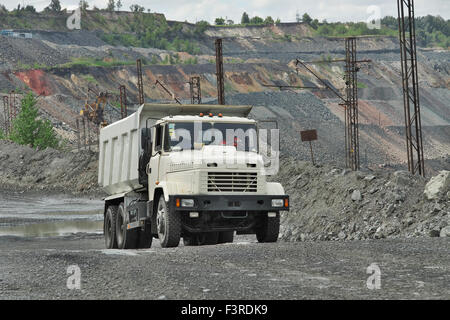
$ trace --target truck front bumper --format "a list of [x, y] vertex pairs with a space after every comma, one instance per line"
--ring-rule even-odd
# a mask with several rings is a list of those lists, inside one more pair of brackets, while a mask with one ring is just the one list
[[[169, 197], [169, 206], [177, 211], [203, 211], [201, 212], [209, 211], [213, 212], [234, 211], [261, 212], [272, 212], [285, 211], [289, 210], [289, 195], [191, 195], [173, 195]], [[183, 199], [191, 199], [194, 201], [194, 205], [189, 207], [183, 205]], [[281, 200], [282, 205], [273, 206], [273, 199]]]

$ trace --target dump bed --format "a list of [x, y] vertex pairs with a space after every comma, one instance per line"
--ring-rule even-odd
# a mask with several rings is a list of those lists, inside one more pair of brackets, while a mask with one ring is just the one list
[[122, 193], [142, 188], [138, 180], [138, 168], [139, 156], [141, 152], [141, 138], [140, 129], [152, 126], [157, 120], [167, 116], [186, 115], [197, 115], [201, 112], [205, 114], [212, 113], [214, 114], [223, 113], [229, 116], [247, 117], [251, 110], [251, 106], [196, 105], [144, 104], [134, 113], [128, 117], [107, 126], [100, 131], [99, 144], [99, 152], [98, 182], [105, 192], [110, 195]]

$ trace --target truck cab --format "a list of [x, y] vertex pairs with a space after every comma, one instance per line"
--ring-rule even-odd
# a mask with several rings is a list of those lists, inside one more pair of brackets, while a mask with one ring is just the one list
[[110, 196], [105, 199], [105, 221], [104, 228], [106, 247], [111, 248], [149, 248], [153, 238], [159, 238], [162, 247], [176, 247], [182, 238], [185, 245], [200, 245], [232, 242], [235, 232], [242, 234], [255, 234], [259, 242], [277, 242], [280, 220], [280, 211], [289, 209], [289, 199], [280, 183], [266, 181], [266, 164], [258, 149], [262, 142], [258, 134], [258, 122], [247, 117], [252, 107], [246, 106], [189, 105], [142, 105], [136, 113], [101, 130], [100, 139], [99, 183]]

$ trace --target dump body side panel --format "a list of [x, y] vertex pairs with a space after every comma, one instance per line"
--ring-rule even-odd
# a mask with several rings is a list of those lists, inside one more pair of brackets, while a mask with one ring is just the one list
[[139, 119], [139, 114], [135, 113], [128, 117], [108, 126], [100, 131], [99, 146], [100, 150], [99, 157], [99, 165], [98, 184], [110, 195], [134, 190], [142, 187], [138, 182], [138, 163], [140, 150]]

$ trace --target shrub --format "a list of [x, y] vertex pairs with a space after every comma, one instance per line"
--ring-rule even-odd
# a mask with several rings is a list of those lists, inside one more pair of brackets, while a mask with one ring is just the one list
[[12, 128], [9, 139], [19, 144], [26, 145], [30, 145], [33, 147], [39, 147], [40, 149], [51, 148], [58, 148], [60, 141], [55, 132], [50, 121], [48, 120], [43, 120], [38, 118], [38, 109], [36, 106], [36, 99], [30, 91], [21, 101], [21, 110], [16, 118], [12, 121]]

